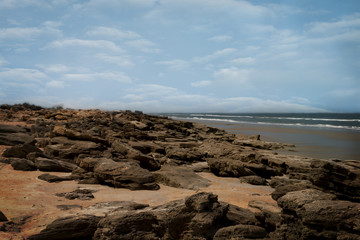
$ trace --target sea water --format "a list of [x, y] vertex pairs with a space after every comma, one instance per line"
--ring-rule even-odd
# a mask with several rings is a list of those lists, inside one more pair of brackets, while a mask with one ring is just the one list
[[317, 158], [332, 159], [349, 159], [360, 160], [360, 113], [261, 113], [243, 113], [239, 114], [219, 113], [173, 113], [169, 114], [160, 114], [168, 117], [183, 120], [202, 122], [207, 125], [223, 129], [230, 133], [250, 135], [260, 134], [262, 140], [279, 142], [293, 144], [296, 146], [294, 154]]
[[273, 113], [239, 114], [203, 113], [173, 113], [166, 116], [191, 120], [196, 120], [213, 121], [235, 123], [252, 124], [276, 126], [299, 127], [319, 128], [338, 129], [345, 130], [360, 131], [360, 113]]

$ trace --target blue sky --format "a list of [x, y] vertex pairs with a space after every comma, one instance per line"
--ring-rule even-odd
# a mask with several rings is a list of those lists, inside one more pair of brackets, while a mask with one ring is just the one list
[[233, 0], [65, 0], [0, 0], [0, 103], [15, 103], [28, 102], [45, 106], [52, 106], [61, 104], [65, 107], [79, 108], [126, 109], [148, 112], [321, 112], [325, 111], [346, 112], [360, 112], [360, 0], [255, 0], [251, 1]]

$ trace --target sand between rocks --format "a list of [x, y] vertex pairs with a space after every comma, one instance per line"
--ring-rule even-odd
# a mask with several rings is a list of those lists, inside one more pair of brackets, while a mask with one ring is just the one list
[[[196, 191], [165, 186], [160, 184], [160, 190], [156, 191], [141, 190], [137, 191], [116, 188], [100, 185], [77, 184], [75, 181], [68, 181], [57, 183], [49, 183], [38, 179], [37, 177], [45, 172], [36, 171], [30, 172], [13, 170], [11, 166], [6, 164], [0, 164], [0, 180], [1, 192], [0, 197], [1, 209], [8, 219], [19, 218], [26, 216], [31, 216], [23, 227], [21, 232], [17, 233], [10, 233], [0, 232], [0, 239], [20, 239], [39, 232], [48, 224], [60, 217], [75, 214], [81, 210], [77, 208], [65, 211], [58, 209], [56, 205], [79, 205], [84, 208], [99, 202], [120, 201], [132, 201], [140, 203], [146, 203], [152, 206], [160, 205], [173, 200], [183, 199], [188, 196], [200, 191], [210, 192], [219, 195], [219, 201], [224, 201], [247, 209], [249, 200], [258, 200], [266, 202], [272, 205], [277, 206], [275, 201], [271, 198], [270, 193], [274, 190], [270, 187], [266, 186], [257, 186], [241, 183], [235, 178], [223, 178], [214, 176], [212, 173], [199, 173], [199, 175], [211, 181], [211, 186]], [[69, 200], [62, 197], [58, 197], [53, 194], [57, 193], [74, 191], [77, 187], [95, 190], [98, 191], [92, 194], [96, 197], [91, 200]], [[59, 173], [51, 172], [52, 175], [63, 176], [68, 175], [68, 173]]]

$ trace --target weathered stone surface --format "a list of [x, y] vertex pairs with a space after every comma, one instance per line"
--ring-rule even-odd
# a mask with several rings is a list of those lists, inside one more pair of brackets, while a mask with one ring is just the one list
[[254, 185], [267, 185], [267, 183], [266, 179], [256, 175], [252, 175], [254, 176], [247, 176], [241, 177], [239, 178], [241, 183], [246, 183]]
[[20, 144], [22, 145], [17, 145], [7, 149], [4, 151], [3, 156], [6, 157], [25, 158], [28, 154], [33, 152], [37, 152], [41, 153], [41, 150], [34, 146], [30, 144]]
[[92, 141], [90, 142], [101, 143], [107, 145], [108, 145], [108, 142], [106, 140], [96, 136], [90, 134], [84, 133], [83, 133], [69, 129], [63, 126], [55, 126], [53, 130], [53, 133], [58, 136], [64, 136], [70, 139], [77, 140]]
[[35, 139], [28, 134], [26, 128], [18, 126], [7, 125], [5, 124], [0, 124], [0, 145], [5, 145], [14, 146], [19, 144], [23, 144], [27, 143], [30, 144], [34, 143]]
[[17, 217], [7, 221], [0, 225], [0, 231], [5, 232], [9, 232], [14, 233], [21, 232], [21, 229], [26, 222], [33, 216], [30, 215], [27, 215], [23, 216]]
[[192, 169], [186, 167], [172, 166], [166, 165], [162, 166], [161, 170], [154, 172], [154, 176], [157, 182], [169, 186], [173, 187], [189, 189], [193, 190], [197, 190], [201, 188], [204, 188], [210, 185], [210, 181], [198, 175], [192, 171]]
[[23, 133], [27, 132], [25, 128], [18, 126], [9, 125], [5, 124], [0, 124], [0, 133]]
[[35, 161], [35, 165], [40, 171], [55, 172], [71, 172], [78, 167], [74, 164], [67, 162], [59, 160], [56, 160], [44, 158], [37, 158]]
[[21, 144], [33, 144], [35, 143], [35, 139], [31, 136], [29, 134], [23, 133], [0, 133], [0, 145], [4, 145], [13, 146]]
[[240, 161], [238, 161], [230, 159], [207, 159], [208, 164], [210, 169], [215, 175], [225, 177], [239, 177], [244, 176], [255, 175], [255, 173], [248, 168], [247, 168], [245, 164]]
[[160, 163], [155, 159], [151, 156], [147, 155], [144, 154], [139, 151], [135, 150], [132, 150], [128, 152], [126, 156], [128, 159], [132, 159], [138, 161], [139, 161], [141, 167], [148, 170], [153, 171], [159, 170], [161, 167]]
[[94, 236], [94, 239], [103, 240], [111, 240], [120, 239], [124, 240], [129, 239], [134, 239], [139, 240], [144, 239], [151, 240], [160, 239], [158, 233], [153, 229], [158, 225], [158, 221], [155, 215], [150, 212], [141, 212], [139, 213], [118, 213], [110, 215], [100, 221], [97, 229]]
[[68, 181], [75, 180], [70, 176], [64, 176], [66, 177], [59, 176], [48, 174], [42, 174], [38, 176], [38, 179], [49, 182], [49, 183], [56, 182]]
[[276, 200], [285, 195], [286, 193], [296, 191], [313, 188], [317, 188], [308, 181], [302, 180], [303, 181], [296, 182], [292, 184], [291, 183], [289, 184], [283, 185], [285, 184], [281, 184], [277, 186], [276, 186], [275, 190], [271, 195], [274, 200]]
[[256, 218], [255, 214], [251, 211], [247, 209], [242, 208], [231, 204], [229, 204], [229, 208], [226, 214], [226, 221], [227, 221], [226, 225], [236, 225], [240, 224], [251, 225], [255, 225], [260, 226], [260, 223]]
[[34, 171], [38, 169], [37, 168], [33, 162], [29, 160], [21, 158], [13, 158], [15, 159], [11, 159], [11, 166], [12, 166], [14, 170], [30, 171]]
[[100, 153], [99, 151], [104, 149], [102, 145], [102, 144], [97, 143], [89, 141], [67, 140], [63, 138], [59, 138], [55, 139], [60, 141], [57, 144], [56, 142], [46, 146], [44, 149], [44, 154], [49, 158], [64, 159], [68, 159], [72, 160], [76, 157], [81, 154], [91, 154], [95, 155]]
[[81, 211], [81, 213], [86, 214], [100, 216], [104, 217], [110, 214], [115, 213], [113, 214], [122, 213], [127, 213], [132, 211], [141, 210], [146, 208], [150, 206], [147, 204], [142, 204], [130, 201], [111, 201], [109, 202], [100, 202], [85, 208]]
[[268, 235], [265, 229], [261, 227], [252, 225], [246, 225], [238, 224], [240, 225], [231, 226], [223, 228], [217, 231], [214, 237], [214, 240], [227, 240], [229, 239], [234, 240], [255, 239], [268, 239], [267, 237]]
[[94, 174], [97, 179], [101, 182], [105, 184], [113, 186], [119, 188], [128, 188], [132, 190], [146, 189], [151, 190], [156, 190], [160, 187], [155, 183], [155, 179], [153, 175], [148, 171], [142, 168], [137, 164], [133, 162], [116, 162], [110, 159], [102, 159], [94, 168]]
[[81, 215], [79, 216], [72, 216], [61, 218], [56, 220], [50, 224], [42, 231], [38, 234], [28, 237], [28, 240], [50, 240], [48, 239], [59, 240], [92, 239], [93, 235], [97, 228], [97, 225], [101, 218], [96, 216], [90, 215]]
[[278, 205], [284, 210], [282, 211], [291, 211], [295, 212], [304, 206], [305, 204], [310, 203], [316, 200], [335, 200], [336, 196], [332, 194], [325, 193], [321, 191], [313, 189], [307, 189], [305, 190], [304, 190], [289, 192], [277, 200]]
[[65, 193], [56, 193], [55, 195], [59, 197], [64, 197], [67, 199], [72, 200], [76, 199], [85, 200], [90, 200], [94, 198], [93, 194], [92, 193], [97, 191], [93, 190], [87, 189], [82, 189], [78, 188], [71, 192]]
[[343, 199], [360, 202], [360, 171], [359, 169], [360, 165], [352, 167], [325, 160], [314, 160], [311, 164], [312, 170], [310, 174], [310, 179], [313, 184], [327, 191], [329, 191], [337, 195], [341, 199]]
[[308, 189], [300, 191], [287, 193], [286, 195], [278, 199], [278, 204], [283, 208], [282, 215], [282, 221], [273, 234], [272, 232], [273, 238], [280, 239], [323, 239], [327, 240], [334, 239], [359, 239], [360, 233], [360, 211], [359, 213], [360, 204], [352, 202], [335, 200], [335, 195], [326, 193], [312, 189]]
[[82, 209], [82, 206], [80, 205], [56, 205], [57, 208], [63, 211], [71, 210], [73, 209], [78, 209], [76, 208], [81, 209]]
[[166, 229], [165, 238], [176, 239], [208, 239], [212, 238], [218, 229], [222, 227], [223, 221], [228, 209], [228, 205], [221, 205], [217, 200], [217, 195], [202, 192], [194, 195], [187, 198], [185, 202], [185, 207], [176, 208], [168, 212], [167, 216], [167, 220], [165, 225]]

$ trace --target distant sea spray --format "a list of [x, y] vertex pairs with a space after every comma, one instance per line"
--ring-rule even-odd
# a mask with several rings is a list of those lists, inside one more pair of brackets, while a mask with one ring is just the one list
[[360, 113], [275, 113], [235, 114], [228, 114], [214, 113], [210, 114], [204, 113], [174, 113], [170, 114], [161, 114], [169, 117], [188, 120], [213, 121], [246, 124], [252, 124], [276, 126], [298, 127], [321, 128], [345, 130], [356, 131], [360, 131]]

